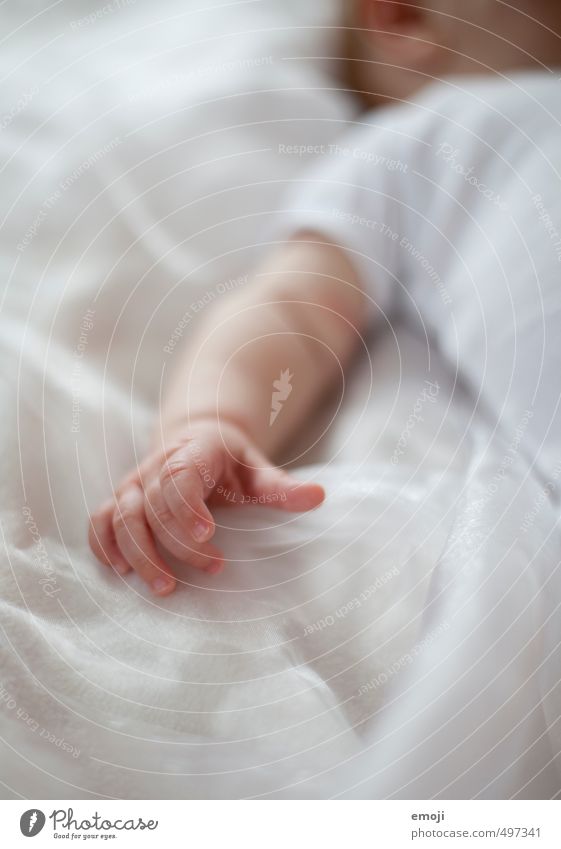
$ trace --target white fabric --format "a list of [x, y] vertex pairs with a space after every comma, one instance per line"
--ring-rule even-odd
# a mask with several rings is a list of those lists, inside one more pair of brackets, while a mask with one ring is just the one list
[[[244, 277], [281, 222], [282, 191], [306, 167], [307, 157], [279, 154], [279, 144], [331, 143], [354, 113], [316, 60], [289, 57], [328, 55], [331, 12], [326, 3], [243, 3], [195, 12], [196, 4], [139, 2], [71, 28], [71, 22], [92, 12], [91, 3], [2, 7], [11, 30], [26, 24], [2, 46], [2, 103], [24, 106], [2, 116], [2, 291], [0, 344], [2, 348], [1, 532], [4, 551], [1, 573], [0, 779], [5, 797], [76, 798], [495, 796], [552, 796], [559, 792], [559, 543], [556, 516], [520, 451], [512, 464], [504, 461], [512, 445], [491, 440], [488, 426], [423, 340], [395, 325], [365, 354], [347, 388], [341, 414], [318, 443], [315, 463], [302, 471], [326, 483], [327, 504], [309, 516], [290, 517], [257, 508], [222, 513], [219, 540], [231, 562], [218, 579], [182, 570], [183, 587], [169, 599], [155, 600], [134, 576], [124, 580], [95, 564], [86, 542], [87, 515], [144, 451], [168, 354], [163, 350], [183, 316], [196, 322], [198, 304], [219, 297], [218, 284]], [[274, 60], [251, 69], [244, 60], [272, 55]]]
[[542, 71], [515, 73], [511, 80], [459, 76], [432, 84], [411, 103], [377, 109], [362, 117], [352, 131], [322, 149], [321, 164], [303, 180], [304, 188], [294, 198], [288, 226], [292, 229], [316, 229], [348, 249], [372, 302], [372, 313], [386, 316], [398, 304], [420, 334], [427, 333], [451, 365], [507, 431], [529, 416], [523, 451], [549, 477], [561, 459], [558, 435], [561, 431], [561, 347], [557, 330], [561, 295], [561, 109], [558, 74]]

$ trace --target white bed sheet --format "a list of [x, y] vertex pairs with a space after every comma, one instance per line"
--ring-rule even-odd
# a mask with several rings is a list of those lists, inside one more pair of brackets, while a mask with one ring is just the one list
[[215, 300], [220, 282], [243, 279], [274, 235], [284, 189], [308, 160], [279, 153], [279, 144], [321, 144], [335, 137], [355, 113], [328, 73], [335, 9], [325, 2], [155, 3], [121, 4], [95, 21], [87, 19], [95, 4], [83, 1], [47, 9], [37, 2], [2, 10], [14, 33], [1, 53], [2, 132], [1, 318], [1, 573], [0, 777], [6, 797], [65, 798], [409, 797], [552, 797], [560, 792], [559, 534], [556, 514], [521, 456], [505, 468], [509, 437], [492, 436], [471, 402], [425, 344], [398, 324], [358, 364], [337, 417], [298, 473], [326, 483], [328, 502], [310, 516], [290, 517], [258, 508], [223, 512], [218, 537], [231, 563], [218, 579], [182, 570], [183, 587], [168, 600], [153, 599], [135, 577], [123, 579], [98, 566], [86, 546], [87, 514], [143, 451], [153, 416], [168, 340], [182, 315], [196, 322], [195, 299]]

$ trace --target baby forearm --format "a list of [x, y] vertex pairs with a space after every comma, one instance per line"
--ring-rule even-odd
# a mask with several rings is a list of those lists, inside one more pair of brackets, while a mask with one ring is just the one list
[[[206, 415], [236, 422], [269, 457], [286, 441], [303, 420], [324, 389], [330, 372], [322, 358], [318, 356], [317, 343], [309, 339], [296, 321], [290, 322], [283, 305], [271, 306], [256, 304], [246, 307], [245, 313], [233, 308], [230, 315], [214, 314], [214, 319], [225, 321], [223, 329], [206, 321], [185, 352], [183, 362], [170, 388], [164, 411], [164, 423], [173, 428], [176, 423]], [[279, 401], [273, 406], [279, 411], [272, 421], [272, 400]], [[278, 390], [273, 384], [279, 380]]]
[[164, 437], [189, 420], [206, 416], [233, 421], [242, 427], [266, 454], [273, 456], [302, 424], [358, 343], [358, 329], [363, 322], [363, 296], [356, 284], [353, 270], [342, 252], [330, 245], [295, 242], [268, 266], [245, 291], [238, 293], [208, 313], [182, 353], [169, 386], [162, 414], [161, 428]]

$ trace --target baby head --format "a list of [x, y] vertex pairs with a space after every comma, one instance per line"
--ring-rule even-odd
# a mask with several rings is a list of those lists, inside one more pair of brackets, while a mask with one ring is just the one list
[[523, 68], [557, 67], [561, 65], [561, 2], [557, 0], [345, 0], [350, 86], [365, 94], [369, 101], [406, 99], [427, 83], [453, 74], [507, 73], [512, 70]]

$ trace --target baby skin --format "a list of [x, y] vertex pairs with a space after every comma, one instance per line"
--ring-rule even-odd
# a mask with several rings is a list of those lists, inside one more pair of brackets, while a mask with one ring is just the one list
[[[303, 234], [275, 256], [244, 289], [233, 293], [209, 310], [182, 352], [170, 381], [151, 449], [145, 459], [123, 480], [112, 498], [90, 517], [89, 544], [99, 561], [123, 575], [134, 569], [158, 597], [173, 592], [178, 581], [165, 557], [166, 552], [192, 567], [216, 575], [224, 566], [224, 555], [211, 541], [216, 528], [212, 510], [216, 507], [258, 502], [293, 512], [315, 509], [324, 500], [324, 489], [315, 482], [300, 482], [273, 463], [279, 451], [304, 423], [358, 345], [365, 312], [364, 297], [345, 254], [312, 234]], [[270, 414], [273, 383], [287, 370], [292, 379], [290, 396], [273, 422]]]

